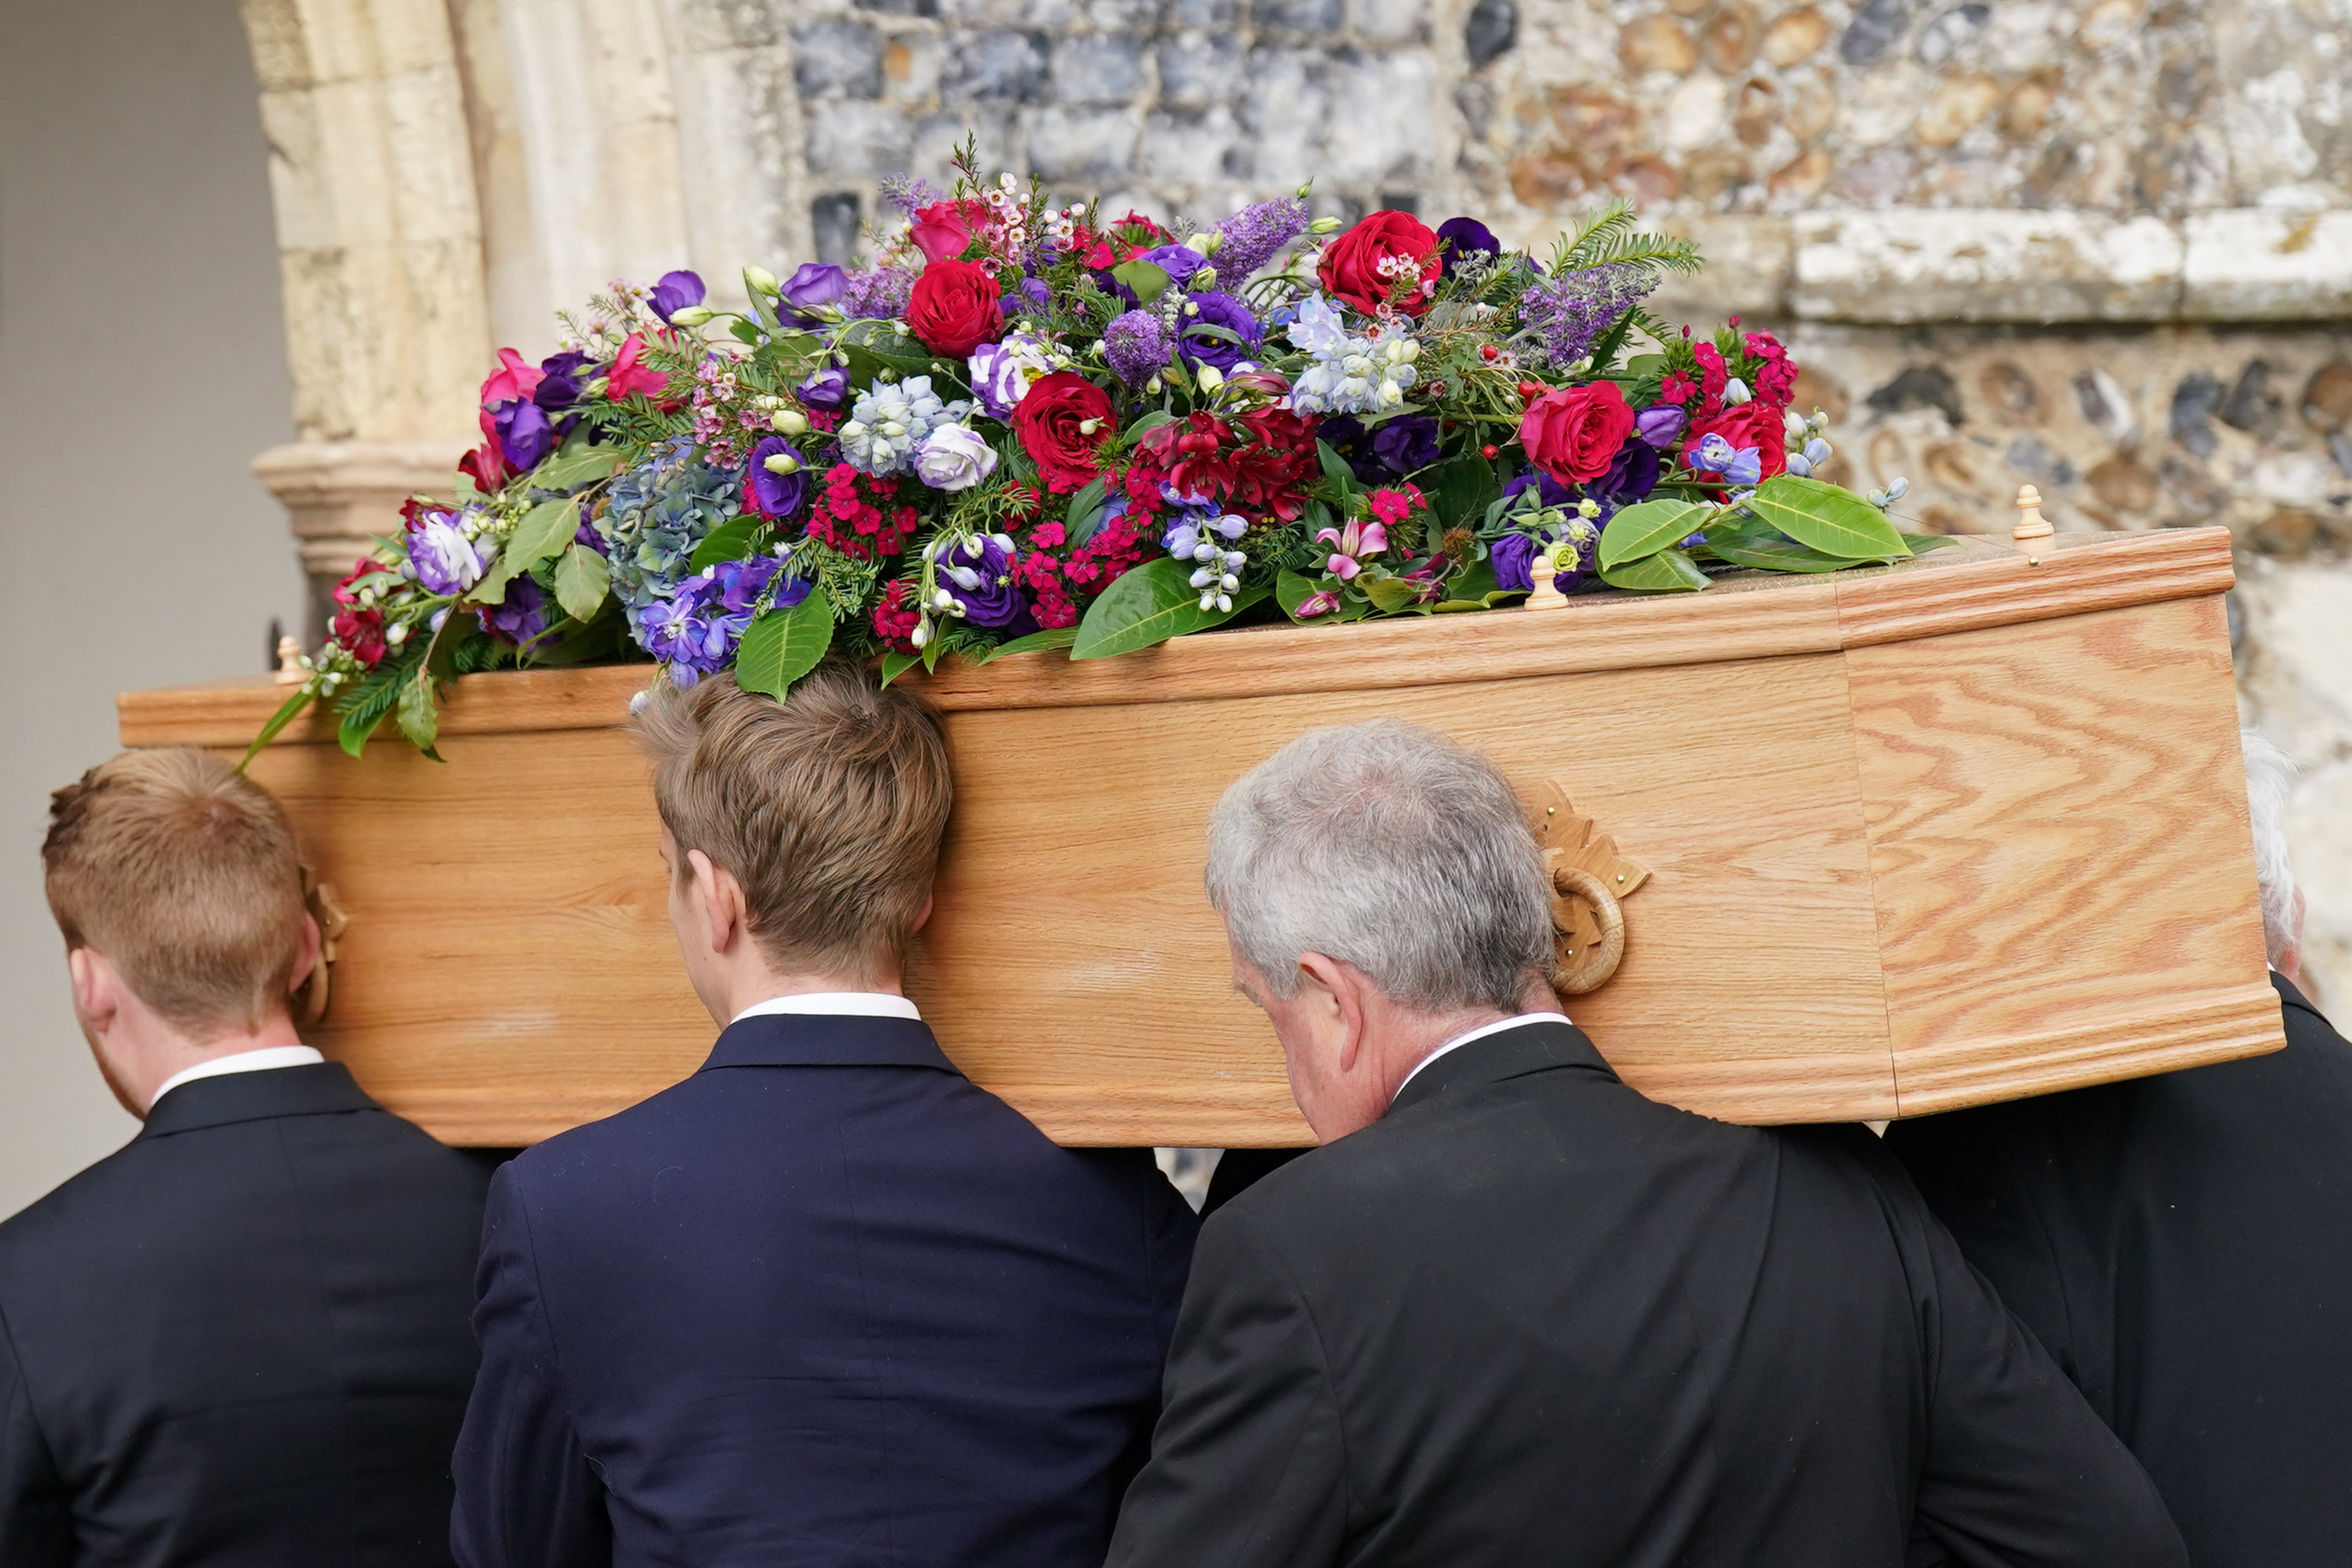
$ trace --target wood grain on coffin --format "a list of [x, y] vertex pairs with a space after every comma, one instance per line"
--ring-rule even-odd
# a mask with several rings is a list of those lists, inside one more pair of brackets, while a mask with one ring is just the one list
[[[2037, 1038], [2134, 1016], [2149, 993], [2192, 998], [2228, 992], [2263, 975], [2263, 960], [2222, 602], [2214, 595], [1852, 650], [1846, 655], [1899, 1089], [1911, 1060], [1979, 1060], [1988, 1090], [2001, 1089], [1999, 1065], [1966, 1049], [1974, 1043]], [[2032, 1066], [2020, 1066], [2020, 1086], [2033, 1085]]]
[[2022, 553], [2010, 548], [1975, 554], [1937, 573], [1913, 571], [1842, 574], [1834, 580], [1843, 645], [1856, 647], [2071, 616], [2098, 610], [2224, 593], [2234, 581], [2230, 531], [2216, 527], [2158, 531], [2138, 534], [2062, 535], [2044, 542], [2041, 563], [2030, 565]]
[[2171, 1071], [2263, 1054], [2284, 1047], [2278, 994], [2268, 983], [2254, 983], [2200, 996], [2167, 996], [2162, 1005], [2111, 1014], [2095, 1023], [2027, 1036], [1975, 1038], [1955, 1044], [1926, 1046], [1906, 1053], [1898, 1060], [1902, 1112], [1906, 1117], [1936, 1113], [2032, 1094]]
[[[1206, 816], [1229, 782], [1308, 728], [1385, 715], [1423, 722], [1482, 748], [1517, 781], [1560, 780], [1631, 857], [1652, 868], [1624, 963], [1608, 988], [1576, 1004], [1576, 1016], [1631, 1083], [1690, 1083], [1713, 1112], [1743, 1111], [1733, 1080], [1756, 1085], [1769, 1120], [1890, 1113], [1893, 1091], [1840, 659], [1816, 658], [1549, 677], [1462, 688], [1227, 699], [1146, 721], [1136, 709], [962, 710], [949, 717], [961, 798], [917, 974], [926, 1008], [973, 1077], [1024, 1108], [1085, 1085], [1118, 1092], [1127, 1103], [1226, 1147], [1292, 1142], [1303, 1137], [1268, 1025], [1232, 989], [1222, 927], [1201, 890]], [[1202, 1120], [1200, 1107], [1251, 1092], [1263, 1097], [1230, 1124]]]

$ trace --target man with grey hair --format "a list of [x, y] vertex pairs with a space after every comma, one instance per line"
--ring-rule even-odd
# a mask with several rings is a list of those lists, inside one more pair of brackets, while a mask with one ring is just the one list
[[1426, 731], [1387, 721], [1308, 733], [1232, 786], [1211, 819], [1208, 893], [1226, 922], [1236, 984], [1268, 1013], [1319, 1148], [1267, 1174], [1206, 1221], [1176, 1331], [1151, 1459], [1129, 1491], [1109, 1553], [1110, 1568], [1394, 1568], [1495, 1565], [2025, 1563], [2158, 1568], [2186, 1561], [2148, 1479], [1966, 1264], [1891, 1158], [1859, 1127], [1770, 1131], [1726, 1125], [1649, 1101], [1618, 1081], [1549, 989], [1553, 942], [1548, 879], [1517, 799], [1490, 763]]
[[2242, 735], [2255, 868], [2287, 1046], [2274, 1055], [1895, 1124], [1887, 1139], [1965, 1250], [2152, 1474], [2200, 1568], [2337, 1568], [2352, 1552], [2352, 1050], [2297, 988], [2304, 900], [2294, 886], [2284, 830], [2294, 767], [2273, 744], [2250, 730]]

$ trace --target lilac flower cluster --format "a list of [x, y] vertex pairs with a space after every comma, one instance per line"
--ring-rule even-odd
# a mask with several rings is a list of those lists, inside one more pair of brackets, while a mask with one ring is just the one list
[[1312, 216], [1305, 201], [1295, 196], [1245, 206], [1216, 226], [1220, 239], [1213, 260], [1220, 278], [1237, 284], [1248, 279], [1307, 228]]
[[1521, 321], [1539, 342], [1542, 353], [1556, 371], [1564, 373], [1587, 355], [1595, 341], [1658, 285], [1658, 276], [1650, 268], [1632, 262], [1614, 262], [1566, 273], [1530, 285], [1518, 303]]
[[1165, 330], [1154, 313], [1133, 309], [1114, 319], [1106, 329], [1102, 339], [1105, 357], [1111, 369], [1129, 385], [1141, 385], [1170, 363], [1171, 351]]
[[837, 305], [845, 317], [851, 320], [887, 320], [904, 317], [920, 267], [903, 265], [888, 265], [851, 275]]
[[[773, 555], [761, 555], [747, 561], [724, 562], [679, 583], [673, 593], [634, 612], [639, 641], [651, 654], [669, 666], [673, 681], [681, 688], [693, 686], [700, 677], [727, 668], [758, 604], [786, 563]], [[775, 591], [772, 606], [782, 610], [800, 604], [812, 590], [809, 582], [787, 576]]]

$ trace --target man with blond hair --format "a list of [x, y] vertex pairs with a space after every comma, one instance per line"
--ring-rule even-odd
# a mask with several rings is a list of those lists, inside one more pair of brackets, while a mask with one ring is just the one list
[[1622, 1083], [1552, 995], [1550, 889], [1519, 804], [1492, 763], [1425, 730], [1386, 721], [1307, 733], [1233, 785], [1211, 817], [1207, 888], [1228, 931], [1236, 985], [1268, 1013], [1299, 1104], [1322, 1144], [1248, 1187], [1206, 1222], [1172, 1351], [1152, 1458], [1124, 1500], [1109, 1568], [1466, 1568], [1544, 1563], [1564, 1568], [1899, 1568], [1955, 1561], [1979, 1568], [2181, 1568], [2181, 1544], [2146, 1477], [1965, 1262], [1866, 1130], [1737, 1128], [1650, 1101]]
[[466, 1317], [486, 1181], [481, 1166], [378, 1107], [340, 1067], [300, 1042], [289, 1001], [320, 952], [291, 830], [268, 794], [207, 752], [168, 749], [121, 754], [56, 794], [44, 851], [47, 897], [65, 939], [75, 1011], [108, 1085], [144, 1127], [131, 1142], [0, 1226], [0, 1563], [10, 1568], [307, 1564], [406, 1568], [448, 1563], [449, 1459], [476, 1363]]
[[1063, 1150], [957, 1070], [901, 988], [907, 946], [925, 920], [952, 796], [945, 738], [929, 708], [858, 665], [823, 663], [778, 703], [720, 678], [655, 699], [638, 721], [654, 765], [671, 914], [688, 980], [722, 1033], [699, 1071], [638, 1107], [539, 1145], [502, 1171], [491, 1195], [476, 1321], [485, 1362], [459, 1449], [456, 1549], [466, 1568], [871, 1564], [1099, 1568], [1118, 1494], [1142, 1457], [1192, 1240], [1192, 1215], [1142, 1151]]

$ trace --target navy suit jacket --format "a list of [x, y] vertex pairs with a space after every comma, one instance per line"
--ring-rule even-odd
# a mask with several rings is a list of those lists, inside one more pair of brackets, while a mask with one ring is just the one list
[[954, 1068], [920, 1022], [886, 1018], [782, 1015], [731, 1025], [698, 1074], [641, 1105], [533, 1148], [499, 1173], [489, 1199], [475, 1323], [484, 1360], [458, 1447], [453, 1548], [466, 1568], [868, 1564], [1099, 1568], [1119, 1495], [1144, 1457], [1193, 1235], [1193, 1217], [1143, 1151], [1064, 1150]]

